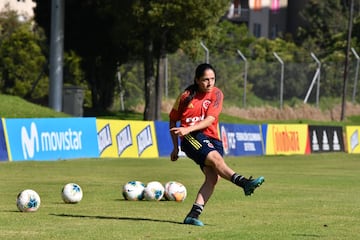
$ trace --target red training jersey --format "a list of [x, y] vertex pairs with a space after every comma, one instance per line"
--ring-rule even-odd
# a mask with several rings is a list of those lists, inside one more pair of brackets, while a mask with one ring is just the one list
[[218, 118], [220, 114], [222, 109], [223, 99], [223, 94], [221, 90], [214, 86], [211, 92], [197, 92], [194, 97], [186, 107], [184, 101], [189, 96], [190, 92], [186, 90], [178, 97], [169, 115], [170, 120], [175, 121], [180, 121], [180, 126], [185, 127], [190, 126], [196, 124], [200, 121], [204, 119], [208, 116], [213, 116], [215, 119], [212, 124], [212, 125], [207, 128], [202, 130], [204, 134], [212, 138], [220, 140], [218, 130]]

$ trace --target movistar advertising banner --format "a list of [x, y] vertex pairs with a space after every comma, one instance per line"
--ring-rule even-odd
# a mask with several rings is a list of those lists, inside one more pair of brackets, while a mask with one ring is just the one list
[[6, 161], [8, 160], [8, 156], [6, 144], [6, 141], [4, 133], [3, 123], [2, 123], [3, 119], [1, 119], [2, 121], [0, 121], [0, 161]]
[[248, 125], [232, 124], [228, 124], [220, 123], [219, 125], [221, 134], [221, 138], [223, 143], [224, 151], [225, 155], [238, 156], [260, 155], [264, 155], [264, 150], [262, 138], [261, 129], [259, 125]]
[[96, 126], [96, 118], [30, 118], [28, 119], [5, 119], [6, 130], [9, 146], [9, 159], [14, 161], [31, 160], [47, 160], [70, 159], [92, 157], [99, 157]]

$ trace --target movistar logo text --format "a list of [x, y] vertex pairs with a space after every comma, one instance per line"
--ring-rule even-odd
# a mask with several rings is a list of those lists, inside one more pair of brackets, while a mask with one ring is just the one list
[[39, 152], [59, 151], [63, 151], [82, 150], [82, 131], [75, 131], [70, 128], [65, 131], [47, 131], [39, 132], [35, 123], [31, 122], [29, 131], [25, 126], [22, 126], [21, 131], [21, 140], [22, 148], [24, 159], [32, 159], [36, 157], [35, 154]]

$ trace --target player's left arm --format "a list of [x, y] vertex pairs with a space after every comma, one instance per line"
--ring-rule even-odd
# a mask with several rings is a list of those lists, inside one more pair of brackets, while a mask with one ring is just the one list
[[185, 127], [174, 127], [170, 129], [171, 133], [179, 136], [184, 136], [192, 132], [204, 129], [210, 126], [215, 121], [215, 117], [211, 116], [208, 116], [204, 119], [198, 122], [197, 124]]

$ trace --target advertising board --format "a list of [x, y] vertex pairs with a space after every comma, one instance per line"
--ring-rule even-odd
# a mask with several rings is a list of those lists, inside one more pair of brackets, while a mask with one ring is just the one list
[[6, 133], [8, 140], [9, 159], [14, 161], [31, 160], [47, 160], [70, 159], [92, 157], [99, 157], [97, 142], [96, 127], [96, 118], [29, 118], [25, 119], [20, 118], [18, 119], [5, 119]]

